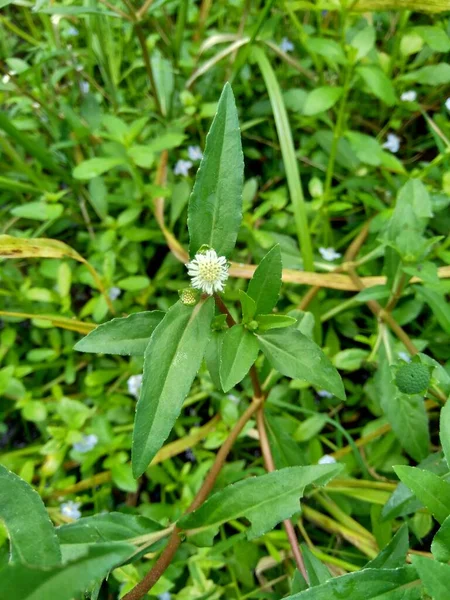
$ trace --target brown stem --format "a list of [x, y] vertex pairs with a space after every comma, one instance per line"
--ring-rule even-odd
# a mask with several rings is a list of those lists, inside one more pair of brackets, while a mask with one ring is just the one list
[[[255, 397], [252, 402], [236, 423], [229, 435], [217, 454], [213, 465], [196, 496], [186, 512], [188, 513], [194, 511], [204, 502], [211, 491], [219, 474], [232, 447], [237, 438], [248, 421], [258, 409], [262, 402], [262, 397]], [[154, 585], [169, 566], [181, 542], [180, 533], [181, 529], [175, 528], [166, 547], [152, 568], [140, 583], [124, 596], [122, 600], [140, 600]]]
[[[269, 473], [275, 470], [275, 466], [266, 430], [264, 419], [263, 405], [261, 405], [256, 414], [257, 426], [259, 434], [259, 441], [266, 469]], [[283, 523], [295, 561], [297, 567], [307, 582], [309, 582], [308, 576], [298, 542], [294, 527], [290, 519], [285, 519]]]

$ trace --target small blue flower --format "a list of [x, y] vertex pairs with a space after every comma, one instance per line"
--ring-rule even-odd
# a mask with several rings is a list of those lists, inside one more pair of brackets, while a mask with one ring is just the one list
[[386, 149], [392, 153], [397, 153], [400, 147], [400, 138], [396, 135], [392, 133], [389, 133], [387, 137], [387, 141], [384, 143], [382, 147]]
[[341, 254], [331, 247], [325, 248], [320, 246], [319, 251], [319, 252], [324, 260], [331, 262], [341, 257]]
[[174, 170], [174, 174], [177, 175], [188, 176], [189, 174], [189, 170], [193, 165], [194, 164], [190, 161], [179, 159], [175, 165]]
[[188, 149], [188, 155], [190, 160], [193, 161], [199, 161], [203, 158], [203, 154], [201, 148], [198, 146], [189, 146]]
[[137, 398], [139, 397], [139, 395], [142, 384], [143, 374], [138, 374], [140, 375], [133, 375], [128, 379], [127, 384], [128, 389], [129, 393]]
[[61, 514], [64, 516], [75, 520], [81, 518], [81, 512], [79, 509], [82, 503], [71, 501], [61, 504]]
[[116, 287], [111, 287], [108, 291], [108, 295], [111, 300], [116, 300], [121, 294], [122, 293], [120, 288]]
[[98, 441], [98, 437], [94, 434], [90, 434], [88, 435], [84, 435], [80, 441], [73, 444], [73, 449], [80, 453], [86, 453], [90, 451], [97, 445]]
[[279, 47], [284, 52], [290, 52], [294, 50], [294, 45], [287, 37], [283, 37]]
[[318, 462], [318, 464], [334, 464], [337, 462], [335, 458], [329, 455], [326, 454], [320, 458]]

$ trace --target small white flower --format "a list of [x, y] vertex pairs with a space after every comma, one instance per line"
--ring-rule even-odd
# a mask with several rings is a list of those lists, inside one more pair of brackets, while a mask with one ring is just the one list
[[167, 591], [162, 593], [157, 596], [158, 600], [171, 600], [171, 596], [170, 592]]
[[97, 445], [98, 441], [98, 437], [94, 434], [90, 434], [88, 435], [84, 435], [80, 441], [73, 444], [73, 449], [80, 453], [85, 453], [91, 450]]
[[79, 35], [79, 31], [74, 27], [72, 26], [67, 29], [67, 35], [70, 36], [75, 37]]
[[83, 81], [81, 81], [80, 84], [80, 89], [81, 93], [85, 95], [89, 93], [90, 87], [90, 86], [89, 82]]
[[60, 508], [62, 516], [68, 517], [75, 520], [81, 518], [81, 512], [79, 509], [82, 503], [71, 501], [69, 501], [62, 504]]
[[108, 295], [110, 299], [114, 301], [115, 300], [120, 296], [122, 292], [120, 288], [116, 287], [111, 287], [108, 291]]
[[400, 138], [396, 135], [392, 133], [389, 133], [387, 137], [387, 141], [382, 145], [382, 147], [388, 150], [392, 153], [397, 153], [400, 147]]
[[188, 155], [190, 160], [193, 161], [199, 161], [203, 158], [203, 154], [201, 148], [198, 146], [189, 146], [188, 149]]
[[417, 93], [413, 90], [411, 90], [404, 92], [401, 96], [401, 100], [405, 102], [413, 102], [415, 101], [417, 97]]
[[450, 111], [450, 97], [448, 98], [447, 98], [445, 102], [445, 106], [448, 111]]
[[5, 74], [2, 78], [2, 83], [7, 84], [10, 80], [10, 76], [9, 74]]
[[231, 394], [228, 394], [227, 397], [233, 404], [238, 405], [240, 402], [240, 398], [235, 395]]
[[284, 52], [289, 52], [294, 50], [294, 46], [292, 42], [286, 37], [283, 37], [279, 47]]
[[53, 23], [56, 27], [58, 25], [60, 21], [63, 17], [63, 15], [59, 14], [54, 14], [53, 16], [52, 14], [50, 21], [51, 19], [52, 25]]
[[318, 390], [317, 393], [319, 397], [324, 398], [332, 398], [333, 396], [334, 395], [326, 390]]
[[402, 352], [398, 352], [398, 354], [399, 358], [406, 362], [411, 362], [411, 358], [406, 352], [400, 351]]
[[142, 374], [138, 374], [140, 375], [134, 375], [129, 378], [127, 382], [127, 385], [129, 393], [137, 398], [139, 395], [142, 384], [142, 380], [143, 378]]
[[320, 246], [319, 251], [319, 252], [324, 260], [329, 261], [333, 261], [341, 257], [341, 254], [331, 247], [325, 248]]
[[182, 175], [186, 177], [189, 173], [189, 169], [193, 166], [193, 162], [181, 159], [180, 158], [175, 165], [174, 170], [174, 174], [177, 175]]
[[223, 291], [225, 282], [228, 278], [228, 266], [226, 258], [222, 256], [218, 256], [215, 250], [210, 249], [203, 253], [196, 254], [193, 260], [187, 264], [188, 274], [191, 278], [192, 286], [196, 289], [200, 289], [205, 293], [211, 295], [215, 292]]
[[320, 458], [318, 462], [318, 464], [334, 464], [337, 462], [335, 458], [329, 455], [326, 454]]

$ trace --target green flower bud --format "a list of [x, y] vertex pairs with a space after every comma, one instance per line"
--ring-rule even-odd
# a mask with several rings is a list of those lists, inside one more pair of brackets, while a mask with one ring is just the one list
[[424, 364], [413, 362], [401, 367], [397, 372], [395, 379], [395, 383], [400, 391], [407, 394], [416, 394], [425, 391], [428, 387], [430, 383], [430, 371]]

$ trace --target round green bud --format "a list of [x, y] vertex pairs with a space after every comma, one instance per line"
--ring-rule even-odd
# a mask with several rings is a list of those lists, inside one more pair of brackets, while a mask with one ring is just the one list
[[412, 362], [401, 367], [397, 372], [395, 379], [395, 383], [400, 391], [407, 394], [416, 394], [422, 392], [427, 389], [430, 383], [430, 371], [425, 365], [416, 362]]
[[247, 329], [251, 331], [256, 331], [254, 330], [258, 329], [259, 324], [258, 323], [256, 320], [253, 320], [249, 322], [247, 326]]

